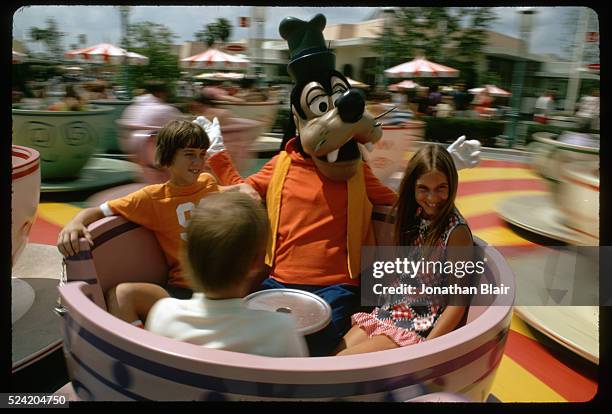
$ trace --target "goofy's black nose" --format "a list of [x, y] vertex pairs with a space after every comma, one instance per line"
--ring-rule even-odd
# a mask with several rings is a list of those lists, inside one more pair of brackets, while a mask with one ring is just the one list
[[338, 109], [339, 115], [343, 122], [350, 123], [354, 123], [360, 120], [363, 114], [365, 107], [365, 97], [362, 91], [355, 89], [350, 89], [344, 93], [341, 97], [336, 100], [334, 104]]

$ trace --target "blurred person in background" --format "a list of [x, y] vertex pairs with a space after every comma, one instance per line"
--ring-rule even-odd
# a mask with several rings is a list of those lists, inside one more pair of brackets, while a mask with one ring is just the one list
[[190, 113], [196, 117], [199, 116], [203, 116], [212, 121], [216, 117], [218, 119], [221, 126], [227, 125], [230, 121], [232, 114], [231, 112], [225, 109], [215, 107], [212, 97], [203, 91], [198, 94], [190, 101], [189, 106]]
[[255, 79], [245, 77], [241, 82], [240, 86], [240, 90], [236, 93], [235, 97], [240, 98], [247, 102], [263, 102], [267, 101], [268, 97], [262, 88], [257, 87], [255, 83]]
[[78, 92], [72, 84], [67, 84], [65, 87], [65, 94], [62, 99], [51, 104], [47, 108], [47, 110], [54, 111], [81, 111], [86, 109], [86, 100]]
[[592, 129], [599, 130], [600, 104], [600, 92], [598, 88], [591, 89], [590, 95], [582, 96], [578, 104], [578, 110], [575, 115], [579, 118], [580, 127], [584, 129]]
[[202, 89], [201, 92], [212, 99], [212, 100], [239, 103], [245, 102], [243, 99], [230, 95], [226, 90], [222, 88], [218, 82], [209, 81]]
[[484, 116], [487, 114], [487, 109], [492, 107], [493, 103], [493, 99], [485, 87], [476, 97], [473, 102], [474, 109], [479, 115]]
[[453, 100], [452, 96], [444, 95], [441, 102], [436, 106], [435, 111], [435, 116], [438, 117], [450, 117], [453, 112], [453, 106], [452, 104]]
[[422, 115], [426, 115], [428, 111], [429, 100], [428, 95], [428, 87], [418, 87], [416, 97], [412, 100], [415, 105], [417, 114]]
[[535, 122], [546, 123], [549, 116], [554, 109], [554, 92], [550, 90], [547, 90], [539, 96], [535, 103], [534, 118]]
[[435, 115], [436, 106], [442, 101], [442, 94], [440, 93], [438, 89], [438, 85], [432, 85], [430, 89], [430, 92], [428, 96], [428, 103], [427, 112], [425, 112], [429, 115]]
[[460, 82], [456, 85], [456, 89], [453, 91], [452, 98], [454, 106], [454, 116], [462, 117], [467, 116], [473, 96], [466, 91], [465, 83]]
[[147, 81], [145, 85], [145, 94], [135, 97], [134, 102], [125, 109], [121, 121], [125, 124], [132, 126], [146, 126], [161, 127], [170, 121], [181, 117], [181, 112], [176, 108], [170, 105], [166, 102], [169, 95], [169, 90], [167, 85], [160, 81]]

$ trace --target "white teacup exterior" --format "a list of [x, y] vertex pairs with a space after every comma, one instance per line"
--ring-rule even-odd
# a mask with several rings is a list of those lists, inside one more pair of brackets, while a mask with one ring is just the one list
[[561, 182], [559, 186], [559, 209], [563, 214], [565, 224], [572, 229], [599, 239], [599, 162], [572, 162], [563, 165], [562, 169]]
[[40, 195], [41, 170], [40, 167], [40, 155], [36, 150], [22, 146], [12, 145], [12, 228], [11, 235], [12, 239], [11, 260], [14, 265], [25, 247], [27, 243], [31, 227], [35, 219]]
[[530, 144], [531, 156], [531, 162], [536, 171], [544, 177], [558, 183], [561, 179], [561, 172], [564, 164], [576, 161], [599, 161], [599, 148], [597, 140], [593, 139], [588, 139], [580, 134], [563, 134], [556, 140], [554, 134], [542, 132], [533, 134], [534, 143]]

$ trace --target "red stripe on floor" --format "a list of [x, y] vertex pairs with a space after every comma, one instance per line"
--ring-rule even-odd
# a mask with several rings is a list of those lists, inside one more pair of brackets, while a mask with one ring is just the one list
[[463, 182], [459, 181], [458, 192], [457, 196], [465, 196], [477, 194], [481, 194], [495, 192], [516, 191], [520, 190], [531, 191], [548, 191], [548, 187], [542, 180], [536, 179], [522, 179], [500, 180], [485, 180]]
[[572, 370], [550, 354], [544, 346], [532, 339], [510, 329], [505, 349], [505, 354], [559, 394], [564, 398], [571, 402], [588, 401], [592, 399], [597, 391], [597, 383], [590, 379], [583, 376], [577, 372]]
[[495, 160], [487, 159], [483, 159], [479, 162], [478, 167], [485, 167], [508, 168], [514, 168], [531, 169], [532, 167], [527, 163], [515, 162], [511, 161]]
[[491, 213], [482, 214], [475, 216], [471, 216], [466, 219], [471, 230], [473, 231], [489, 227], [505, 227], [506, 225], [504, 219], [503, 221], [495, 211]]
[[56, 244], [58, 235], [61, 229], [61, 227], [55, 224], [49, 222], [45, 220], [40, 217], [37, 217], [31, 228], [29, 236], [29, 242], [34, 243], [54, 245]]

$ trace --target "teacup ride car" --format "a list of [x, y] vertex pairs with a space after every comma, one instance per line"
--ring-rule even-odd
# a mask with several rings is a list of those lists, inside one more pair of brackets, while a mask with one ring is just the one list
[[599, 135], [573, 132], [567, 131], [559, 135], [546, 132], [538, 132], [533, 134], [533, 141], [529, 144], [528, 149], [530, 153], [530, 162], [532, 166], [541, 176], [554, 183], [561, 181], [561, 169], [563, 164], [575, 161], [599, 161], [599, 156], [600, 142]]
[[11, 384], [14, 390], [26, 390], [51, 380], [45, 377], [44, 366], [48, 370], [56, 360], [50, 356], [61, 357], [61, 337], [57, 325], [57, 319], [52, 311], [57, 301], [57, 286], [61, 271], [61, 256], [55, 247], [27, 242], [35, 219], [39, 201], [41, 181], [40, 154], [34, 149], [12, 144], [12, 152], [11, 249], [11, 289], [12, 371]]
[[[532, 166], [549, 183], [550, 193], [519, 196], [505, 199], [496, 207], [499, 215], [510, 224], [536, 235], [574, 246], [583, 246], [573, 250], [585, 261], [599, 263], [597, 254], [593, 255], [599, 245], [599, 136], [569, 132], [557, 136], [549, 133], [541, 132], [533, 135], [534, 141], [529, 147], [532, 151]], [[566, 306], [515, 306], [516, 314], [533, 327], [568, 349], [595, 364], [599, 364], [599, 336], [598, 332], [599, 306]], [[563, 276], [557, 276], [555, 258], [562, 256], [548, 253], [549, 267], [554, 270], [546, 275], [552, 280], [562, 280]], [[583, 271], [584, 275], [596, 278], [597, 273]], [[599, 283], [597, 279], [590, 282]]]
[[[150, 184], [162, 183], [168, 180], [169, 176], [166, 170], [158, 167], [155, 162], [155, 145], [160, 127], [149, 125], [141, 125], [129, 124], [121, 120], [116, 120], [119, 130], [119, 145], [123, 152], [130, 155], [131, 159], [141, 167], [140, 181]], [[251, 148], [257, 137], [262, 133], [262, 123], [254, 120], [239, 118], [229, 118], [231, 121], [220, 127], [226, 149], [230, 154], [237, 169], [244, 175], [252, 167]], [[193, 120], [194, 116], [189, 116], [184, 119]]]
[[39, 203], [41, 174], [40, 163], [40, 156], [39, 152], [31, 148], [16, 145], [12, 145], [12, 198], [11, 209], [12, 215], [11, 238], [12, 243], [11, 256], [11, 262], [15, 264], [27, 243], [28, 237], [33, 223], [35, 219], [37, 208]]
[[594, 246], [599, 245], [599, 135], [566, 132], [558, 136], [544, 132], [533, 134], [534, 140], [529, 146], [532, 168], [548, 181], [550, 193], [520, 196], [505, 199], [497, 207], [497, 211], [504, 220], [516, 226], [539, 235], [573, 245]]
[[381, 139], [375, 144], [373, 152], [362, 151], [366, 160], [374, 173], [382, 182], [387, 182], [393, 174], [404, 171], [408, 161], [407, 153], [415, 150], [414, 142], [422, 141], [424, 137], [425, 125], [424, 121], [412, 120], [408, 120], [399, 124], [382, 126], [383, 134]]
[[134, 165], [121, 160], [106, 159], [92, 156], [97, 146], [112, 109], [94, 105], [88, 105], [82, 110], [75, 111], [63, 110], [53, 111], [40, 108], [32, 104], [15, 104], [12, 109], [13, 127], [13, 143], [35, 149], [40, 153], [41, 167], [41, 192], [56, 192], [86, 190], [103, 187], [132, 180]]
[[260, 122], [263, 125], [260, 134], [271, 132], [270, 131], [275, 122], [279, 107], [279, 101], [275, 100], [267, 100], [269, 101], [255, 102], [241, 102], [213, 101], [216, 107], [228, 110], [237, 118], [247, 119]]
[[[107, 312], [103, 293], [123, 281], [144, 281], [160, 284], [166, 281], [168, 268], [154, 233], [120, 217], [107, 217], [88, 226], [94, 240], [93, 248], [81, 238], [79, 254], [67, 259], [67, 284], [60, 286], [62, 323], [66, 363], [76, 397], [85, 400], [210, 400], [407, 401], [425, 394], [438, 392], [458, 394], [457, 400], [485, 401], [503, 353], [512, 314], [512, 303], [496, 295], [489, 303], [470, 306], [463, 326], [443, 336], [412, 346], [366, 354], [339, 357], [273, 358], [208, 348], [160, 336], [121, 321]], [[486, 277], [490, 282], [509, 285], [514, 299], [514, 276], [504, 259], [495, 249], [487, 246], [485, 250], [487, 259]], [[377, 209], [373, 217], [379, 237], [386, 237], [390, 224], [384, 221], [386, 211]]]
[[122, 153], [117, 139], [118, 133], [116, 121], [121, 118], [124, 111], [134, 101], [130, 100], [110, 99], [97, 99], [89, 101], [90, 103], [100, 107], [112, 108], [112, 112], [109, 113], [108, 121], [105, 125], [99, 143], [98, 148], [102, 153], [119, 155]]

